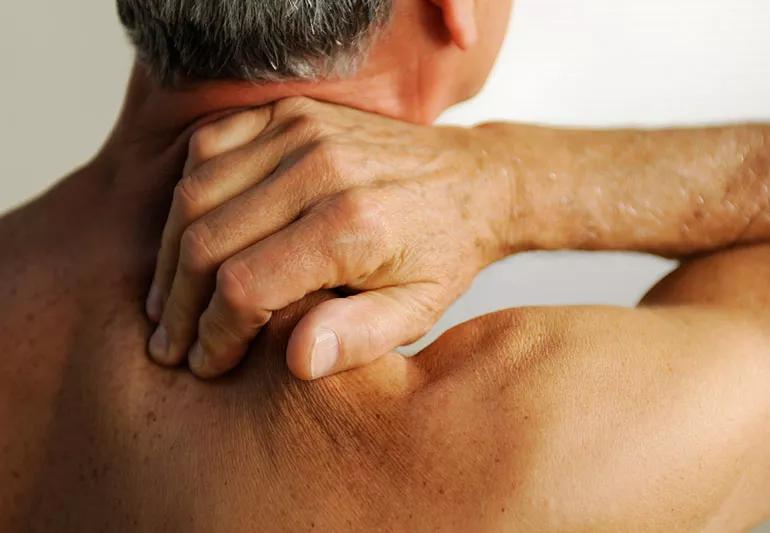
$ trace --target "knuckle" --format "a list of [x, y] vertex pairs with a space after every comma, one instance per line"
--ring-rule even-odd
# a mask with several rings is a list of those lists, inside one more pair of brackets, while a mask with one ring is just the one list
[[324, 140], [317, 142], [313, 150], [313, 155], [314, 163], [328, 171], [338, 174], [343, 169], [346, 159], [346, 155], [343, 147], [336, 143]]
[[188, 143], [188, 159], [199, 163], [207, 160], [217, 153], [219, 141], [219, 134], [215, 123], [203, 126], [197, 130], [192, 134]]
[[212, 249], [212, 235], [205, 223], [198, 222], [187, 228], [182, 235], [180, 246], [180, 266], [190, 272], [200, 273], [208, 271], [215, 263], [215, 255]]
[[302, 162], [304, 166], [303, 172], [297, 172], [298, 176], [302, 176], [306, 172], [315, 176], [313, 184], [318, 191], [322, 191], [327, 194], [340, 192], [358, 187], [364, 187], [369, 183], [370, 177], [368, 173], [362, 171], [360, 161], [354, 147], [328, 139], [318, 139], [309, 146], [305, 157]]
[[228, 309], [236, 314], [243, 314], [254, 308], [253, 299], [249, 297], [253, 275], [251, 271], [243, 261], [235, 259], [225, 262], [220, 268], [217, 273], [217, 291], [222, 302]]
[[385, 219], [382, 215], [379, 203], [372, 193], [363, 188], [354, 188], [340, 193], [332, 203], [332, 219], [339, 219], [340, 223], [346, 227], [351, 227], [358, 232], [380, 235], [385, 231]]
[[204, 205], [204, 190], [200, 180], [194, 173], [181, 179], [175, 187], [173, 198], [173, 210], [185, 219], [195, 218], [202, 210]]
[[360, 189], [350, 189], [338, 194], [333, 204], [337, 212], [343, 217], [347, 219], [357, 219], [365, 216], [366, 205], [368, 200], [364, 192]]
[[290, 130], [306, 139], [312, 139], [320, 137], [324, 132], [323, 125], [319, 119], [312, 115], [306, 114], [300, 114], [292, 119], [290, 125]]

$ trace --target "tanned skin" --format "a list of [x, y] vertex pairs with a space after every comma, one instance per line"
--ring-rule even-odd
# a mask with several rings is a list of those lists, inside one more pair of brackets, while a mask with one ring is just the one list
[[[650, 293], [639, 309], [597, 308], [509, 309], [454, 328], [412, 360], [390, 354], [365, 367], [308, 384], [291, 377], [284, 361], [288, 335], [306, 309], [333, 295], [322, 291], [275, 315], [251, 347], [243, 365], [220, 380], [201, 383], [189, 371], [160, 368], [145, 355], [151, 327], [143, 307], [173, 189], [184, 165], [189, 137], [209, 109], [176, 127], [146, 129], [163, 112], [140, 97], [97, 158], [42, 198], [0, 219], [0, 471], [0, 530], [17, 531], [287, 531], [482, 531], [616, 531], [620, 529], [729, 531], [746, 528], [770, 513], [770, 393], [769, 246], [762, 244], [709, 253], [688, 261]], [[626, 164], [649, 168], [655, 149]], [[769, 175], [759, 156], [749, 168], [752, 175]], [[734, 165], [725, 163], [720, 174], [740, 177]]]
[[491, 124], [473, 128], [423, 127], [295, 97], [273, 105], [235, 113], [196, 130], [182, 180], [177, 184], [146, 309], [159, 326], [149, 343], [150, 354], [160, 364], [174, 366], [186, 361], [199, 378], [217, 377], [237, 365], [261, 326], [278, 310], [321, 288], [345, 287], [356, 294], [321, 304], [299, 322], [288, 344], [287, 362], [297, 378], [315, 379], [364, 364], [396, 347], [420, 338], [484, 267], [511, 254], [531, 250], [632, 250], [682, 258], [734, 245], [756, 243], [770, 237], [768, 159], [769, 129], [762, 125], [655, 131], [562, 130], [509, 124]]

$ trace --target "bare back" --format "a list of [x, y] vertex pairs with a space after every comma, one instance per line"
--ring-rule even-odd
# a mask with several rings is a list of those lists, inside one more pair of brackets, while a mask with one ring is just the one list
[[[150, 327], [141, 310], [165, 206], [138, 222], [133, 215], [142, 209], [127, 202], [114, 202], [99, 189], [73, 186], [89, 177], [80, 173], [49, 196], [0, 220], [0, 243], [8, 253], [0, 264], [0, 427], [9, 428], [0, 435], [0, 529], [53, 531], [130, 530], [176, 531], [387, 530], [616, 530], [632, 519], [648, 530], [723, 530], [746, 526], [768, 511], [761, 487], [770, 469], [770, 458], [759, 443], [766, 442], [770, 407], [765, 388], [770, 374], [768, 339], [756, 314], [766, 300], [734, 298], [754, 288], [743, 275], [736, 286], [730, 273], [735, 267], [765, 276], [768, 250], [760, 246], [725, 259], [696, 263], [653, 295], [660, 307], [639, 310], [595, 309], [516, 309], [479, 319], [454, 329], [412, 361], [391, 355], [364, 369], [310, 384], [291, 379], [283, 361], [286, 338], [303, 309], [329, 294], [320, 294], [278, 315], [257, 340], [246, 363], [229, 377], [210, 384], [198, 381], [183, 369], [172, 371], [151, 365], [144, 353]], [[694, 282], [710, 304], [703, 307], [688, 286]]]

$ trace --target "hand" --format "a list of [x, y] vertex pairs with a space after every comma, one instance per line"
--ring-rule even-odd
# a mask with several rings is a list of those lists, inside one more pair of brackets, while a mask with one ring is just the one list
[[234, 367], [271, 314], [321, 288], [344, 287], [349, 296], [326, 301], [311, 310], [296, 326], [287, 349], [287, 363], [297, 378], [313, 379], [356, 367], [424, 335], [483, 267], [502, 257], [509, 212], [510, 175], [492, 168], [487, 152], [493, 141], [484, 130], [418, 126], [302, 98], [294, 98], [261, 108], [240, 112], [200, 128], [191, 139], [185, 175], [176, 188], [147, 305], [148, 315], [160, 324], [149, 345], [153, 360], [165, 365], [179, 365], [189, 353], [189, 367], [201, 378], [215, 377]]

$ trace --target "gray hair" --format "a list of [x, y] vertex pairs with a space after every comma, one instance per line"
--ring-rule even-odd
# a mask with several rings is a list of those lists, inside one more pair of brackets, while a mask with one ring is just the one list
[[364, 55], [373, 32], [390, 20], [393, 0], [117, 0], [119, 16], [137, 50], [139, 59], [164, 83], [173, 83], [179, 80], [229, 79], [255, 81], [310, 80], [335, 76], [345, 76], [354, 72]]

